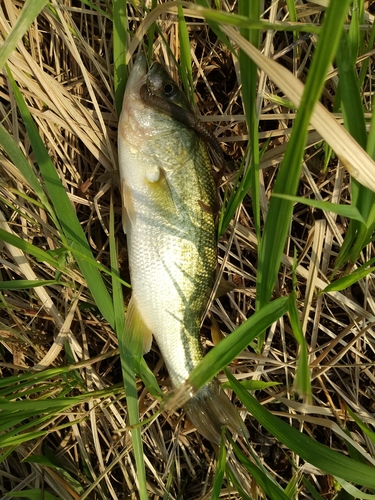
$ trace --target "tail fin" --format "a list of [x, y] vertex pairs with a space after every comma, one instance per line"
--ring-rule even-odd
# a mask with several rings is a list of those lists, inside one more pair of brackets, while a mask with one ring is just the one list
[[228, 426], [231, 430], [239, 434], [248, 436], [247, 431], [236, 409], [221, 388], [218, 381], [215, 379], [198, 391], [196, 395], [185, 404], [184, 407], [189, 419], [195, 426], [199, 433], [214, 444], [220, 445], [221, 437], [221, 427], [224, 425]]

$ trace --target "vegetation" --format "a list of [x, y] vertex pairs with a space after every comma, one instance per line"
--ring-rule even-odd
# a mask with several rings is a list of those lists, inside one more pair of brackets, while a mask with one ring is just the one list
[[[374, 337], [375, 120], [372, 111], [374, 94], [372, 72], [375, 31], [371, 2], [326, 0], [273, 2], [254, 0], [137, 1], [5, 0], [0, 3], [1, 122], [0, 127], [0, 371], [0, 498], [61, 499], [112, 499], [299, 498], [320, 499], [375, 498]], [[222, 204], [218, 222], [219, 274], [202, 328], [202, 339], [208, 354], [190, 376], [190, 385], [197, 389], [217, 374], [240, 411], [251, 437], [235, 437], [223, 429], [222, 447], [217, 451], [196, 432], [180, 408], [171, 405], [169, 380], [156, 345], [136, 370], [123, 326], [130, 293], [125, 236], [122, 230], [116, 144], [117, 120], [129, 67], [139, 49], [164, 63], [184, 88], [194, 108], [222, 144], [227, 165], [219, 193]], [[223, 276], [228, 293], [216, 293]]]

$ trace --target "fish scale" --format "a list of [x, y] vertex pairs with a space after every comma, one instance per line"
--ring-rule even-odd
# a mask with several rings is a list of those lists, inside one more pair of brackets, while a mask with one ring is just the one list
[[[133, 333], [144, 337], [144, 352], [150, 348], [153, 335], [159, 347], [174, 387], [180, 388], [203, 356], [200, 340], [200, 322], [210, 295], [215, 275], [217, 245], [214, 209], [216, 204], [216, 188], [206, 147], [195, 131], [152, 106], [152, 99], [147, 99], [147, 105], [141, 98], [140, 89], [145, 85], [160, 96], [166, 87], [174, 93], [166, 97], [181, 107], [181, 112], [189, 112], [184, 97], [166, 71], [156, 63], [147, 71], [146, 58], [140, 57], [136, 61], [128, 80], [119, 123], [118, 142], [121, 186], [123, 203], [123, 224], [127, 237], [132, 293], [127, 315], [127, 326]], [[228, 424], [236, 430], [240, 429], [237, 412], [215, 380], [200, 390], [185, 406], [190, 419], [204, 436], [216, 443], [220, 442], [221, 424]]]

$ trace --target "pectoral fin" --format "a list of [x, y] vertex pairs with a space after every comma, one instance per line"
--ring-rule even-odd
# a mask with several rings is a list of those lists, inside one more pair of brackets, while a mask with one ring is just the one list
[[122, 203], [122, 217], [123, 229], [126, 234], [126, 228], [129, 224], [133, 224], [135, 221], [135, 211], [132, 198], [130, 189], [126, 182], [122, 181], [121, 185]]
[[130, 333], [130, 337], [134, 345], [135, 351], [135, 355], [141, 356], [146, 353], [150, 351], [152, 342], [152, 333], [146, 325], [139, 310], [134, 298], [133, 296], [130, 300], [127, 310], [126, 319], [126, 328]]
[[[174, 199], [172, 190], [168, 182], [168, 179], [166, 174], [162, 168], [159, 168], [157, 174], [155, 169], [154, 173], [150, 170], [147, 176], [148, 186], [155, 202], [160, 205], [161, 212], [175, 214], [175, 213], [179, 214], [180, 211], [177, 204]], [[154, 175], [152, 178], [152, 172]]]

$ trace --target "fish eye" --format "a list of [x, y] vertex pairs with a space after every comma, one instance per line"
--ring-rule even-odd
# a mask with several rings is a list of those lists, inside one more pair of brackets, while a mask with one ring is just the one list
[[175, 96], [177, 92], [176, 90], [176, 86], [170, 83], [166, 83], [163, 90], [166, 97], [173, 97]]

